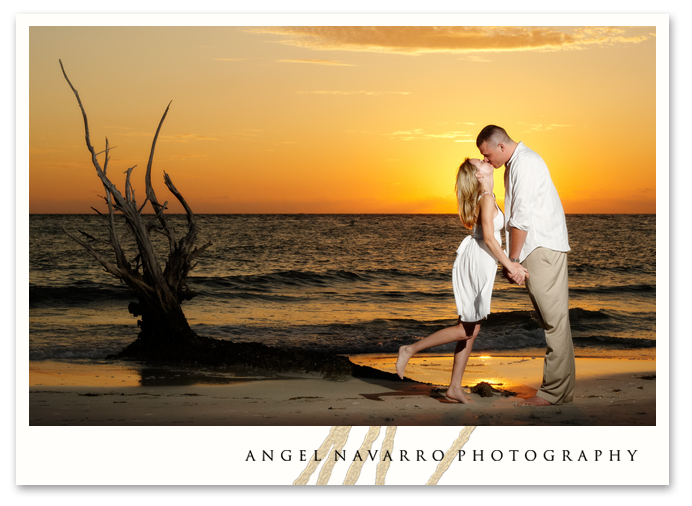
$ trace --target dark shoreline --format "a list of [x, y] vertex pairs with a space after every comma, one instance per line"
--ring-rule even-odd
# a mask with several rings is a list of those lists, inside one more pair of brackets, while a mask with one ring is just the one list
[[369, 367], [355, 364], [345, 355], [331, 353], [292, 349], [274, 348], [257, 342], [243, 342], [237, 343], [199, 336], [192, 345], [186, 345], [182, 348], [171, 347], [167, 349], [153, 349], [144, 345], [139, 338], [119, 353], [107, 356], [106, 360], [135, 360], [151, 366], [211, 366], [252, 368], [261, 371], [278, 372], [317, 373], [330, 380], [342, 380], [350, 378], [365, 378], [401, 381], [396, 374], [388, 373]]

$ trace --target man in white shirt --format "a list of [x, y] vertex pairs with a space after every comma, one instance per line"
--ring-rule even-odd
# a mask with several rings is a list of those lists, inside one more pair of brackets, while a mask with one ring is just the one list
[[567, 257], [569, 247], [565, 217], [559, 196], [550, 176], [547, 166], [541, 157], [521, 142], [517, 143], [510, 138], [504, 129], [494, 125], [488, 125], [478, 135], [476, 143], [485, 161], [491, 163], [496, 169], [505, 164], [505, 229], [508, 257], [514, 262], [518, 262], [528, 270], [529, 277], [525, 278], [522, 269], [517, 269], [516, 277], [509, 277], [505, 269], [505, 277], [512, 283], [525, 284], [546, 337], [547, 349], [544, 362], [543, 382], [536, 396], [527, 399], [521, 404], [537, 406], [544, 406], [572, 401], [575, 381], [575, 363], [569, 316]]

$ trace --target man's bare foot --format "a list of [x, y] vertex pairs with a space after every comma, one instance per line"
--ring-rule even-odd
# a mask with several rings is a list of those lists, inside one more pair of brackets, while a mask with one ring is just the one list
[[521, 405], [536, 406], [548, 406], [552, 405], [550, 402], [542, 398], [537, 396], [533, 396], [519, 403], [518, 405], [523, 406]]
[[399, 348], [398, 356], [396, 364], [396, 369], [398, 376], [402, 379], [404, 379], [404, 374], [406, 366], [409, 360], [413, 355], [410, 351], [410, 345], [406, 346], [406, 345]]
[[456, 401], [463, 404], [472, 403], [470, 399], [465, 396], [462, 388], [457, 388], [449, 387], [446, 393], [446, 397]]

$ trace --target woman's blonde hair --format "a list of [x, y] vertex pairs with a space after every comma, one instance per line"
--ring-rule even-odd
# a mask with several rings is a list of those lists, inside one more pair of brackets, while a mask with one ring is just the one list
[[467, 157], [460, 166], [457, 173], [455, 187], [459, 215], [462, 223], [467, 228], [472, 229], [476, 223], [476, 217], [475, 212], [480, 192], [480, 185], [475, 175], [476, 168]]

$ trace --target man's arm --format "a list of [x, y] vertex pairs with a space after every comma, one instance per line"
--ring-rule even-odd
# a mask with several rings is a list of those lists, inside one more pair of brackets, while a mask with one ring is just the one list
[[[510, 236], [510, 245], [509, 258], [512, 259], [519, 258], [525, 241], [528, 234], [528, 231], [509, 226]], [[517, 273], [514, 277], [508, 276], [509, 279], [518, 285], [522, 285], [525, 280], [524, 271], [518, 268]]]
[[511, 226], [509, 227], [510, 233], [510, 258], [519, 258], [528, 233], [528, 230], [521, 230], [517, 228]]

